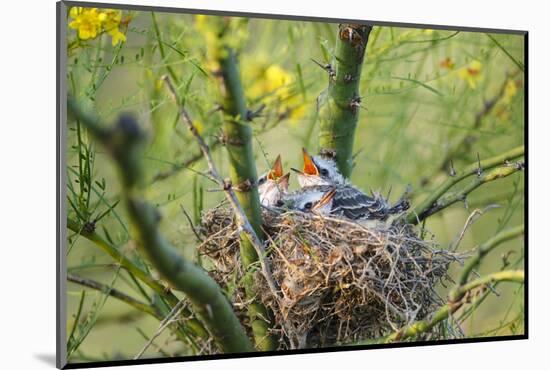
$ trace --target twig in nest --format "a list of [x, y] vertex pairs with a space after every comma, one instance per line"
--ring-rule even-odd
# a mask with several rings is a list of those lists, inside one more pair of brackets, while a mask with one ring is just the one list
[[203, 239], [194, 226], [190, 216], [182, 205], [180, 205], [180, 207], [183, 213], [187, 220], [192, 231], [199, 242], [203, 242]]

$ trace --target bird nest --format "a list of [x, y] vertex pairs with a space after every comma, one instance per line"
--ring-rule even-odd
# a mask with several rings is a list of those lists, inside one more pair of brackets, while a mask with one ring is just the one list
[[[450, 263], [462, 259], [459, 255], [446, 250], [438, 249], [436, 245], [419, 237], [412, 225], [395, 223], [361, 224], [346, 219], [321, 216], [293, 211], [263, 210], [263, 224], [266, 254], [264, 258], [271, 271], [272, 288], [259, 268], [253, 269], [255, 289], [259, 300], [272, 311], [272, 333], [279, 338], [280, 349], [324, 347], [378, 338], [416, 320], [424, 319], [444, 302], [436, 293], [435, 286], [448, 278], [447, 271]], [[244, 275], [239, 254], [239, 229], [230, 208], [219, 206], [203, 214], [200, 231], [204, 238], [200, 248], [201, 254], [209, 257], [213, 263], [210, 273], [223, 288], [232, 302], [243, 325], [251, 332], [246, 308], [249, 302], [240, 283]]]

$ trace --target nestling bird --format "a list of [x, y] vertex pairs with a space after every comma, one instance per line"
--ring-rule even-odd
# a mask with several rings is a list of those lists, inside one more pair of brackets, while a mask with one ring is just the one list
[[[302, 171], [292, 169], [297, 172], [298, 181], [303, 188], [302, 197], [310, 197], [317, 196], [318, 202], [323, 196], [318, 195], [319, 191], [323, 191], [327, 194], [324, 203], [325, 208], [330, 203], [330, 214], [340, 215], [353, 220], [385, 220], [391, 215], [403, 212], [409, 208], [409, 202], [403, 197], [392, 207], [385, 198], [378, 193], [373, 193], [371, 197], [367, 195], [348, 182], [340, 173], [334, 160], [321, 157], [311, 157], [304, 148], [303, 150], [304, 167]], [[316, 188], [316, 192], [306, 192], [305, 190], [312, 187]]]
[[292, 170], [296, 172], [299, 185], [303, 187], [319, 185], [328, 185], [345, 184], [346, 181], [339, 171], [335, 161], [331, 159], [320, 157], [322, 156], [311, 156], [304, 147], [302, 149], [303, 161], [304, 163], [302, 171], [292, 168]]
[[290, 194], [286, 194], [283, 198], [284, 203], [290, 208], [304, 212], [310, 212], [318, 214], [327, 215], [331, 213], [333, 200], [334, 196], [335, 188], [329, 185], [318, 185], [314, 186], [306, 187]]
[[271, 207], [279, 205], [283, 195], [288, 192], [289, 181], [290, 173], [283, 175], [283, 169], [280, 154], [276, 159], [271, 169], [265, 174], [258, 178], [258, 189], [260, 200], [262, 206]]

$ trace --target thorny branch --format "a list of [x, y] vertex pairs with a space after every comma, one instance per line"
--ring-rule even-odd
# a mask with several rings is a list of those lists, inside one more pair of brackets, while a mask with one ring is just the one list
[[[501, 166], [509, 167], [509, 170], [514, 171], [518, 169], [523, 169], [523, 163], [519, 162], [514, 164], [509, 162], [524, 155], [524, 146], [522, 145], [502, 154], [480, 161], [473, 163], [468, 166], [461, 172], [447, 179], [438, 187], [421, 203], [406, 214], [405, 219], [407, 223], [416, 224], [420, 222], [428, 216], [436, 213], [428, 210], [438, 207], [437, 203], [451, 188], [462, 180], [473, 175], [477, 175], [480, 179], [485, 176], [482, 172], [493, 168]], [[487, 179], [491, 178], [490, 175]], [[496, 173], [492, 175], [498, 175]], [[451, 199], [447, 201], [453, 201]]]
[[317, 100], [319, 123], [319, 142], [320, 152], [326, 152], [335, 153], [335, 159], [342, 175], [349, 178], [353, 167], [352, 158], [354, 137], [358, 122], [359, 110], [362, 106], [359, 88], [363, 62], [372, 26], [361, 24], [340, 24], [334, 49], [334, 57], [331, 64], [323, 65], [314, 61], [328, 73], [329, 81], [326, 91], [319, 96]]
[[482, 185], [489, 182], [509, 176], [523, 169], [523, 162], [518, 162], [505, 167], [500, 167], [493, 169], [486, 173], [475, 177], [468, 185], [456, 192], [447, 194], [443, 196], [431, 207], [418, 216], [422, 220], [444, 209], [457, 202], [462, 201], [466, 202], [467, 195]]

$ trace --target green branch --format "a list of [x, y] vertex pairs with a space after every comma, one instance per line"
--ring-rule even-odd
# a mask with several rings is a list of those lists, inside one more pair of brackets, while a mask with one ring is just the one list
[[482, 171], [506, 164], [507, 161], [511, 161], [524, 155], [524, 146], [522, 145], [500, 155], [478, 162], [473, 163], [461, 172], [452, 177], [450, 177], [432, 192], [425, 200], [405, 215], [407, 223], [416, 224], [424, 219], [419, 216], [424, 215], [424, 214], [437, 205], [437, 201], [451, 188], [462, 180], [473, 175], [477, 175], [480, 170]]
[[[238, 190], [237, 197], [251, 224], [258, 235], [262, 235], [261, 226], [262, 222], [260, 201], [256, 185], [257, 179], [257, 174], [253, 151], [252, 136], [252, 129], [247, 120], [247, 109], [235, 53], [232, 49], [226, 48], [219, 60], [225, 93], [223, 105], [224, 118], [223, 127], [223, 140], [227, 149], [230, 166], [230, 177], [233, 184]], [[257, 257], [254, 249], [250, 247], [243, 251], [243, 259], [247, 265], [256, 261]]]
[[[399, 330], [381, 339], [381, 342], [387, 343], [392, 342], [399, 341], [425, 333], [432, 329], [437, 324], [448, 318], [468, 301], [462, 299], [458, 301], [452, 301], [442, 306], [434, 313], [430, 319], [418, 321]], [[451, 293], [455, 295], [463, 297], [472, 290], [481, 287], [486, 287], [496, 282], [509, 282], [524, 283], [524, 271], [510, 270], [493, 273], [472, 281], [465, 285], [455, 288]]]
[[[229, 24], [216, 25], [219, 29], [218, 45], [215, 57], [219, 67], [218, 73], [222, 80], [223, 104], [222, 102], [223, 122], [223, 142], [227, 150], [230, 167], [230, 177], [232, 185], [232, 189], [236, 191], [238, 202], [257, 237], [262, 238], [262, 226], [261, 206], [257, 186], [257, 173], [253, 151], [252, 132], [249, 122], [249, 112], [246, 105], [246, 100], [241, 81], [236, 52], [232, 46], [231, 31], [239, 32]], [[251, 272], [252, 266], [258, 262], [258, 254], [250, 238], [243, 233], [240, 240], [240, 254], [245, 274], [243, 280], [246, 296], [251, 302], [248, 306], [248, 312], [257, 348], [266, 351], [277, 349], [278, 345], [274, 337], [269, 334], [271, 323], [269, 312], [258, 300], [255, 288], [254, 276]]]
[[524, 271], [518, 270], [509, 270], [501, 271], [489, 274], [468, 282], [468, 278], [473, 269], [477, 267], [481, 261], [486, 255], [504, 242], [520, 236], [524, 233], [524, 226], [521, 225], [501, 232], [485, 242], [477, 249], [477, 254], [468, 261], [461, 272], [455, 287], [448, 293], [448, 303], [442, 306], [433, 313], [430, 318], [423, 320], [417, 321], [400, 329], [389, 335], [374, 340], [362, 341], [356, 344], [363, 344], [384, 343], [404, 340], [429, 331], [438, 323], [446, 319], [465, 304], [471, 304], [473, 300], [469, 298], [468, 293], [473, 290], [480, 287], [487, 289], [495, 283], [504, 282], [511, 282], [524, 283]]
[[522, 165], [511, 165], [507, 167], [498, 167], [484, 173], [480, 176], [476, 176], [468, 185], [456, 192], [447, 194], [443, 196], [430, 208], [418, 215], [418, 219], [422, 220], [444, 209], [457, 202], [466, 200], [467, 195], [482, 185], [489, 182], [506, 177], [522, 169]]
[[[461, 314], [457, 319], [458, 323], [461, 324], [469, 317], [473, 314], [476, 309], [482, 304], [489, 295], [491, 293], [498, 287], [499, 283], [493, 284], [493, 289], [485, 291], [485, 292], [476, 298], [468, 308], [468, 309], [461, 313]], [[516, 268], [523, 260], [524, 254], [522, 253], [520, 257], [510, 266]], [[499, 271], [502, 271], [509, 266], [509, 262], [505, 262]], [[504, 260], [507, 257], [503, 257]]]
[[70, 282], [84, 286], [101, 292], [119, 300], [129, 305], [138, 310], [148, 314], [154, 317], [159, 320], [163, 319], [162, 317], [153, 306], [146, 304], [135, 299], [118, 290], [106, 285], [93, 280], [88, 279], [72, 274], [68, 274], [66, 279]]
[[175, 288], [184, 292], [193, 306], [195, 313], [205, 324], [220, 348], [225, 352], [246, 352], [254, 350], [245, 332], [234, 313], [230, 304], [215, 281], [203, 270], [178, 254], [176, 250], [161, 234], [158, 227], [161, 218], [158, 211], [155, 207], [143, 200], [139, 184], [143, 181], [141, 160], [142, 156], [143, 135], [137, 123], [130, 117], [121, 116], [116, 126], [109, 128], [101, 127], [97, 118], [83, 112], [73, 99], [68, 98], [68, 110], [83, 123], [96, 140], [103, 144], [113, 157], [118, 167], [123, 186], [123, 193], [129, 217], [135, 229], [140, 248], [165, 279], [169, 281]]
[[518, 237], [524, 234], [524, 225], [522, 225], [502, 231], [488, 240], [479, 247], [475, 256], [469, 260], [465, 265], [457, 282], [458, 285], [462, 285], [466, 284], [469, 276], [473, 269], [477, 267], [483, 258], [490, 252], [498, 246], [504, 242]]
[[[428, 332], [438, 324], [446, 319], [464, 305], [471, 303], [467, 300], [463, 299], [459, 301], [449, 302], [441, 307], [433, 313], [429, 319], [417, 321], [383, 337], [372, 340], [361, 341], [354, 344], [359, 345], [381, 343], [388, 343], [402, 341], [406, 339], [415, 337], [421, 334]], [[524, 272], [516, 270], [509, 270], [494, 273], [475, 280], [464, 286], [459, 287], [452, 291], [457, 294], [460, 293], [463, 297], [472, 290], [481, 287], [485, 288], [492, 284], [500, 282], [509, 282], [524, 283]]]
[[353, 165], [352, 161], [353, 147], [356, 127], [357, 125], [360, 106], [359, 88], [362, 65], [368, 40], [372, 27], [364, 25], [352, 24], [340, 24], [336, 41], [333, 65], [322, 66], [329, 72], [329, 82], [328, 89], [318, 98], [319, 120], [320, 129], [319, 138], [320, 152], [333, 153], [339, 169], [345, 177], [350, 177]]

